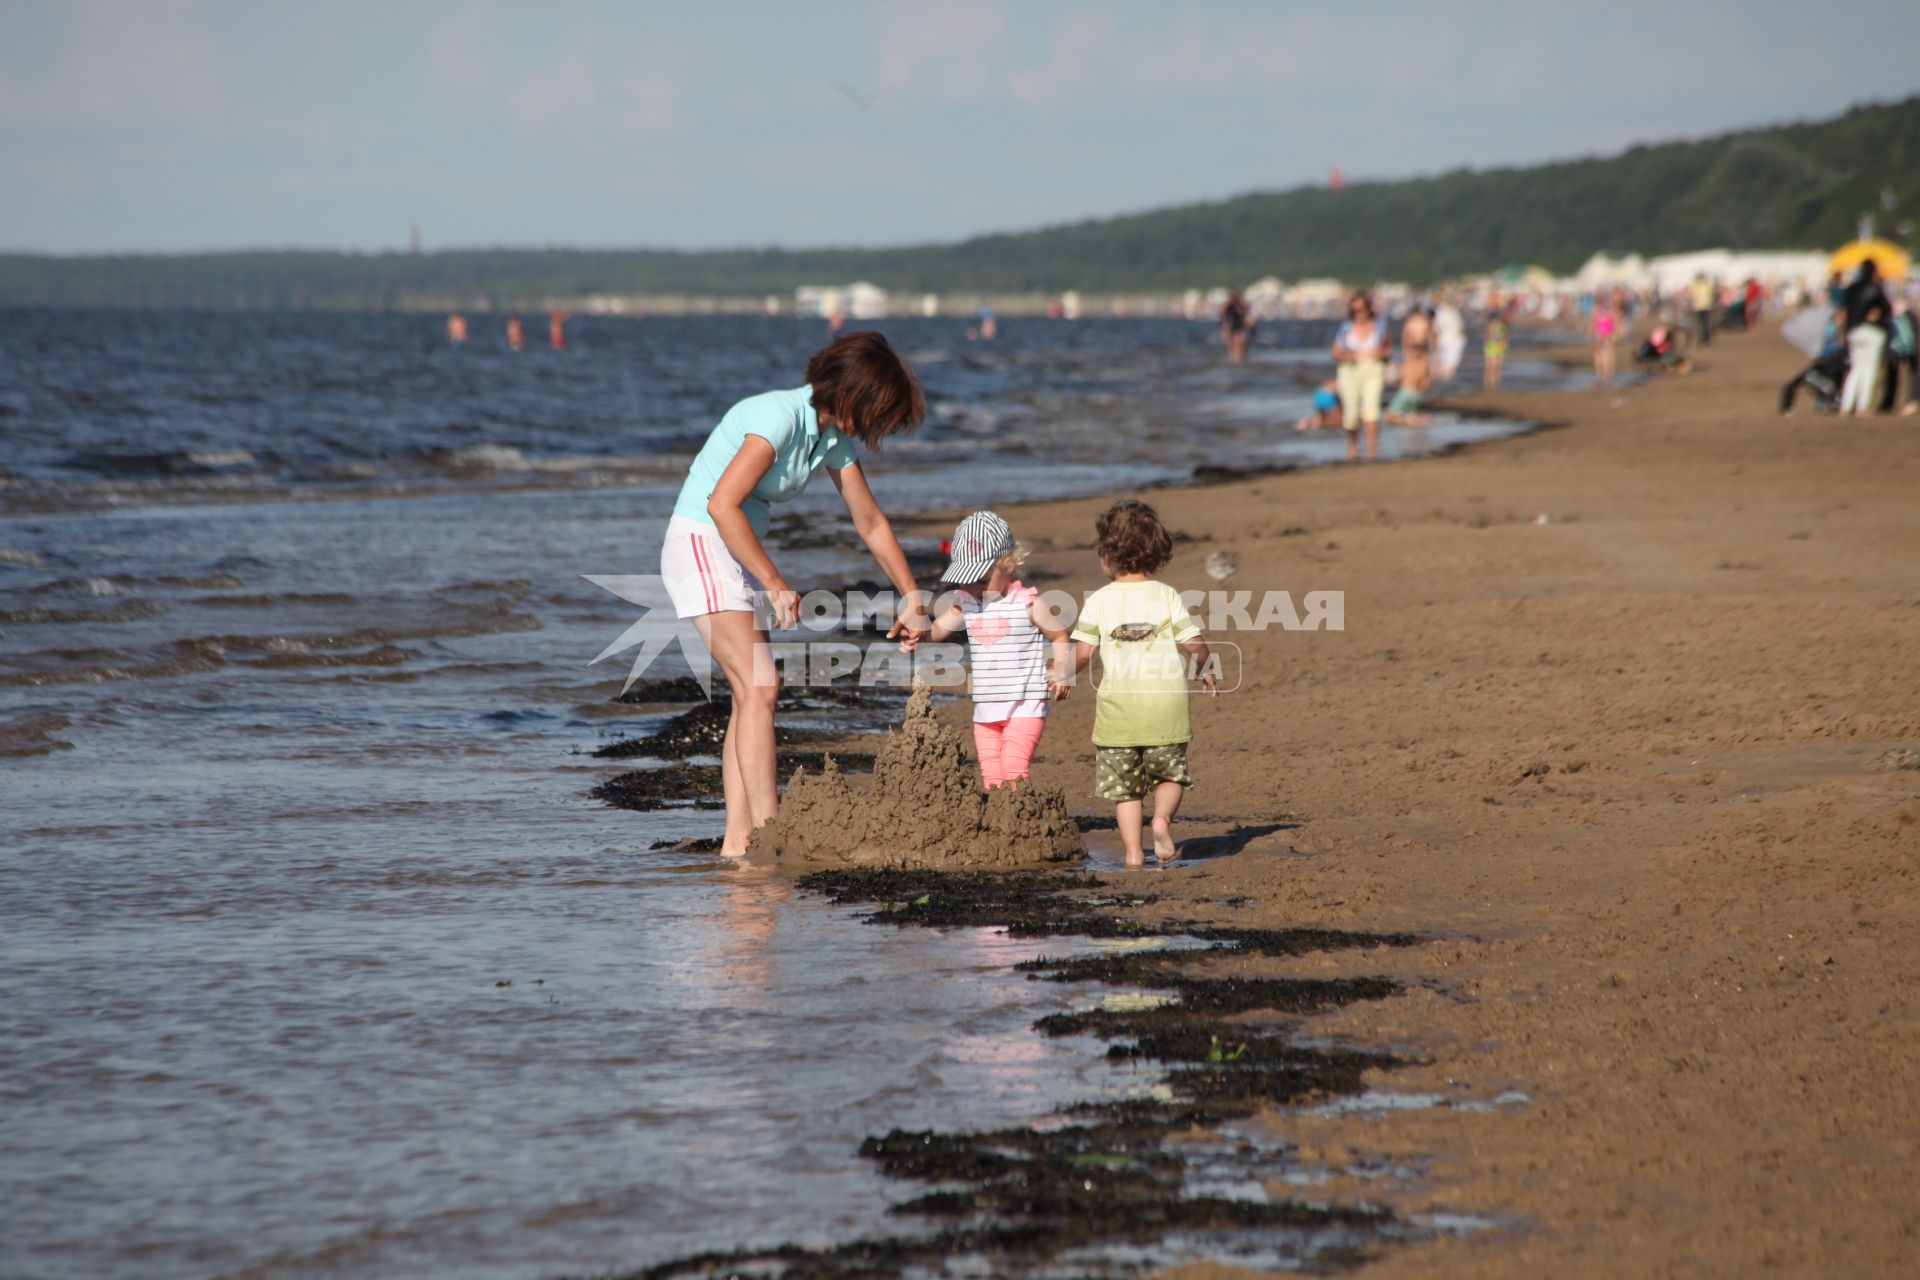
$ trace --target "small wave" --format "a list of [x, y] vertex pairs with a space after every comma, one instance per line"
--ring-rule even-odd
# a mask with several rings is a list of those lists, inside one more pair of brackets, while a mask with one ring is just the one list
[[245, 585], [241, 579], [229, 573], [218, 573], [209, 575], [195, 576], [163, 575], [151, 580], [158, 584], [203, 590], [236, 590]]
[[153, 601], [135, 600], [108, 608], [93, 610], [29, 608], [25, 609], [0, 609], [0, 623], [22, 625], [89, 623], [119, 624], [146, 619], [166, 612], [165, 606]]
[[172, 450], [152, 452], [119, 452], [107, 450], [84, 450], [70, 455], [62, 462], [65, 467], [111, 477], [204, 476], [254, 467], [258, 463], [252, 452], [237, 450]]
[[422, 656], [418, 651], [386, 643], [361, 653], [317, 653], [303, 646], [292, 646], [277, 652], [270, 653], [249, 664], [259, 668], [278, 669], [315, 666], [330, 667], [353, 666], [397, 666]]
[[203, 606], [230, 607], [264, 607], [294, 605], [306, 605], [351, 606], [357, 603], [355, 596], [343, 593], [248, 593], [250, 594], [204, 596], [195, 598], [192, 603]]
[[523, 596], [533, 592], [533, 584], [527, 579], [505, 579], [501, 580], [479, 580], [456, 583], [434, 590], [434, 595], [444, 597], [456, 597], [469, 594], [493, 594]]
[[112, 579], [96, 576], [83, 578], [55, 580], [33, 588], [35, 594], [58, 592], [75, 592], [86, 595], [101, 597], [125, 594], [125, 589]]
[[454, 470], [524, 471], [530, 469], [530, 464], [523, 451], [514, 446], [486, 444], [463, 449], [435, 451], [430, 457], [439, 464]]
[[0, 686], [21, 687], [41, 687], [58, 685], [111, 683], [132, 680], [161, 679], [187, 675], [212, 673], [224, 665], [219, 658], [199, 651], [190, 645], [183, 645], [183, 656], [163, 661], [126, 666], [108, 665], [15, 672], [0, 675]]
[[31, 567], [39, 566], [42, 562], [40, 557], [33, 552], [22, 549], [6, 547], [0, 547], [0, 564], [10, 564]]
[[56, 736], [59, 730], [70, 727], [72, 722], [68, 717], [55, 713], [34, 713], [0, 721], [0, 756], [20, 757], [47, 754], [60, 750], [72, 750], [73, 744]]

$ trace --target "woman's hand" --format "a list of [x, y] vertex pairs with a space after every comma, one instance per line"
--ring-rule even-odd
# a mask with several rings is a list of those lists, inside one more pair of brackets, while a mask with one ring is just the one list
[[1073, 686], [1070, 680], [1053, 678], [1048, 681], [1049, 694], [1054, 701], [1064, 701], [1070, 696]]
[[888, 640], [898, 638], [902, 652], [913, 653], [932, 628], [932, 624], [927, 616], [922, 593], [916, 590], [908, 594], [899, 614], [887, 633]]
[[801, 595], [777, 576], [765, 584], [765, 594], [772, 613], [775, 628], [785, 630], [797, 626]]

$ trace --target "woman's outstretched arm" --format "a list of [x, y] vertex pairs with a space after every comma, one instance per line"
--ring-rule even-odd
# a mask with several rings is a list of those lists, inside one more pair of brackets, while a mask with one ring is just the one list
[[889, 638], [899, 637], [903, 645], [912, 649], [929, 627], [925, 612], [926, 606], [889, 520], [870, 489], [859, 463], [855, 463], [830, 473], [847, 507], [859, 536], [904, 602], [888, 634]]

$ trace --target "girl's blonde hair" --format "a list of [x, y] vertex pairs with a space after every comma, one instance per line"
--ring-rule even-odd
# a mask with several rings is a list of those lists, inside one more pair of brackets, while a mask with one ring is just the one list
[[1016, 539], [1013, 549], [996, 560], [988, 573], [1004, 565], [1016, 571], [1025, 567], [1032, 554], [1032, 546]]

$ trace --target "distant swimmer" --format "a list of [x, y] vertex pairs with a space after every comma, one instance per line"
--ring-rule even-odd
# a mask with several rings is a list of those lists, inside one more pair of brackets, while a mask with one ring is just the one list
[[1488, 390], [1497, 390], [1501, 385], [1504, 361], [1510, 342], [1510, 327], [1504, 311], [1497, 305], [1488, 315], [1483, 340], [1483, 387]]
[[1251, 309], [1242, 293], [1236, 290], [1229, 297], [1219, 313], [1222, 338], [1227, 348], [1230, 363], [1239, 364], [1244, 362], [1255, 324]]
[[1432, 383], [1431, 358], [1434, 335], [1433, 321], [1428, 311], [1416, 303], [1403, 324], [1401, 332], [1401, 387], [1417, 394], [1426, 392]]
[[517, 313], [509, 316], [506, 327], [506, 335], [510, 349], [516, 352], [522, 350], [524, 343], [524, 332], [521, 318]]
[[447, 319], [447, 335], [450, 343], [459, 344], [466, 343], [468, 336], [468, 326], [464, 315], [455, 312]]
[[1320, 385], [1315, 391], [1312, 398], [1312, 411], [1298, 420], [1295, 427], [1299, 430], [1332, 429], [1342, 426], [1340, 399], [1337, 380], [1329, 380]]
[[567, 315], [564, 311], [556, 309], [550, 312], [549, 322], [549, 338], [551, 347], [556, 350], [562, 350], [566, 348], [565, 326]]
[[990, 306], [983, 305], [978, 312], [980, 338], [984, 341], [993, 341], [997, 336], [997, 319], [994, 309]]

